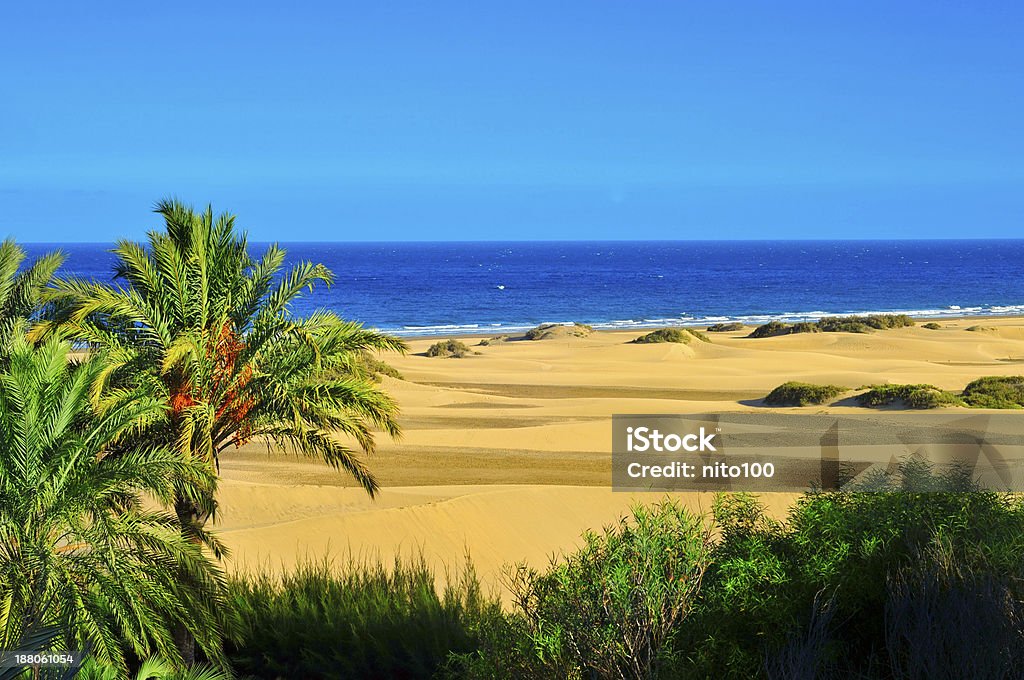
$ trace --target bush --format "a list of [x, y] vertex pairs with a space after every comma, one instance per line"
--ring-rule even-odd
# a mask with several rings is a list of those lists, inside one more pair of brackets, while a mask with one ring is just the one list
[[398, 379], [403, 379], [402, 374], [396, 369], [382, 360], [378, 359], [368, 352], [363, 352], [355, 355], [351, 371], [357, 375], [368, 377], [376, 382], [381, 382], [382, 376], [386, 376]]
[[932, 330], [938, 330], [942, 328], [942, 326], [935, 322], [930, 322], [923, 324], [922, 328]]
[[726, 323], [717, 323], [712, 325], [707, 328], [707, 332], [730, 332], [739, 331], [744, 329], [744, 324], [740, 322], [730, 322]]
[[654, 331], [633, 340], [632, 343], [642, 344], [655, 343], [680, 343], [687, 344], [694, 338], [686, 330], [678, 328], [667, 328]]
[[965, 331], [976, 332], [980, 332], [993, 331], [998, 330], [994, 327], [988, 326], [975, 325], [966, 328]]
[[593, 328], [589, 325], [577, 322], [569, 326], [555, 323], [547, 324], [542, 324], [526, 332], [524, 336], [526, 340], [541, 340], [565, 336], [574, 337], [587, 337], [593, 332]]
[[458, 340], [448, 339], [449, 340], [440, 341], [430, 346], [426, 352], [426, 356], [431, 357], [454, 358], [462, 358], [472, 353], [470, 349], [465, 343]]
[[624, 518], [599, 534], [585, 533], [583, 548], [561, 561], [554, 561], [543, 574], [521, 564], [511, 582], [516, 608], [511, 626], [521, 637], [512, 650], [508, 638], [493, 639], [477, 658], [466, 657], [464, 673], [470, 677], [653, 678], [678, 663], [671, 638], [692, 611], [711, 552], [711, 534], [702, 519], [671, 499], [653, 507], [634, 506], [631, 519]]
[[979, 408], [1015, 409], [1024, 407], [1024, 376], [989, 376], [980, 378], [968, 384], [963, 391], [964, 400], [968, 405]]
[[[954, 669], [997, 662], [1004, 673], [984, 677], [1012, 677], [1020, 658], [1019, 613], [1023, 571], [1018, 555], [1024, 544], [1024, 508], [1019, 498], [976, 489], [963, 477], [956, 483], [969, 492], [810, 493], [803, 496], [791, 510], [787, 522], [775, 522], [750, 496], [726, 496], [717, 501], [714, 508], [722, 539], [714, 552], [697, 610], [676, 639], [677, 650], [692, 659], [678, 677], [713, 677], [727, 669], [730, 677], [755, 677], [781, 668], [814, 668], [814, 673], [775, 675], [771, 677], [893, 677], [890, 671], [921, 651], [925, 633], [935, 636], [935, 663], [946, 662]], [[956, 644], [956, 638], [971, 615], [980, 623], [1004, 619], [991, 633], [1001, 645], [1015, 639], [1016, 652], [979, 661], [976, 652], [992, 650], [993, 641], [974, 651], [968, 644]], [[941, 544], [946, 566], [941, 574], [942, 591], [927, 585], [936, 569], [933, 555]], [[902, 461], [899, 474], [918, 481], [932, 474], [912, 461]], [[971, 630], [968, 637], [973, 641], [981, 631]], [[938, 677], [977, 677], [945, 674]], [[936, 677], [924, 674], [898, 677]]]
[[507, 335], [500, 335], [487, 339], [487, 338], [480, 340], [478, 344], [481, 346], [486, 346], [503, 343], [509, 341], [510, 337]]
[[790, 334], [792, 331], [789, 325], [776, 320], [773, 320], [754, 329], [748, 336], [751, 338], [762, 338]]
[[948, 406], [964, 406], [964, 401], [954, 394], [940, 389], [930, 384], [877, 384], [868, 386], [867, 391], [855, 397], [860, 405], [867, 407], [877, 407], [895, 404], [901, 404], [909, 408], [918, 409], [927, 409]]
[[848, 390], [848, 388], [835, 385], [821, 385], [791, 381], [778, 386], [765, 397], [764, 404], [772, 406], [796, 406], [817, 405], [829, 402]]
[[451, 653], [468, 653], [478, 646], [476, 630], [501, 615], [499, 602], [482, 595], [475, 573], [468, 564], [458, 580], [439, 595], [435, 587], [435, 575], [422, 558], [407, 563], [397, 560], [390, 571], [380, 564], [350, 565], [339, 571], [329, 562], [307, 563], [280, 579], [266, 575], [234, 578], [229, 585], [231, 606], [241, 619], [241, 627], [231, 637], [228, 652], [237, 672], [256, 678], [433, 678]]
[[630, 342], [639, 344], [658, 343], [665, 343], [667, 342], [688, 344], [695, 338], [703, 342], [710, 342], [709, 338], [698, 330], [685, 328], [667, 328], [657, 330], [635, 339]]
[[778, 321], [772, 321], [757, 328], [748, 337], [755, 338], [770, 337], [787, 334], [817, 332], [841, 332], [864, 333], [877, 329], [889, 329], [915, 325], [914, 321], [909, 316], [902, 314], [882, 314], [865, 316], [838, 316], [824, 317], [816, 322], [800, 322], [793, 324], [788, 324]]

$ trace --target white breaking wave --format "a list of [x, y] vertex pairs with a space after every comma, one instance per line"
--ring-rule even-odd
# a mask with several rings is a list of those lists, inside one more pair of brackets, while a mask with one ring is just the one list
[[[583, 321], [597, 329], [615, 330], [638, 328], [704, 326], [718, 323], [739, 322], [753, 326], [775, 321], [788, 322], [815, 321], [827, 316], [864, 316], [874, 314], [903, 314], [922, 319], [950, 317], [962, 317], [1009, 316], [1024, 315], [1024, 304], [1010, 305], [961, 306], [955, 305], [934, 309], [871, 310], [836, 312], [819, 310], [770, 314], [690, 316], [684, 313], [676, 317], [633, 319], [622, 319], [603, 321]], [[543, 324], [573, 325], [573, 321], [543, 321], [534, 323], [508, 323], [496, 322], [465, 324], [411, 325], [397, 327], [385, 327], [380, 330], [399, 336], [423, 336], [465, 334], [503, 334], [523, 332]]]

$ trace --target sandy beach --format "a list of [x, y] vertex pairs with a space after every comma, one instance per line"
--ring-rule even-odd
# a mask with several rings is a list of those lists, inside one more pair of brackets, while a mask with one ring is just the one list
[[[521, 561], [540, 567], [552, 556], [578, 545], [581, 531], [613, 522], [634, 503], [657, 501], [660, 495], [610, 492], [610, 415], [617, 413], [685, 413], [752, 410], [774, 386], [793, 380], [858, 387], [870, 383], [931, 383], [941, 388], [958, 390], [975, 377], [1024, 373], [1024, 320], [1017, 318], [942, 319], [938, 330], [914, 327], [863, 334], [818, 333], [749, 340], [749, 330], [710, 334], [711, 343], [630, 345], [641, 331], [598, 331], [585, 338], [566, 337], [535, 341], [515, 340], [478, 347], [483, 335], [462, 338], [477, 354], [460, 359], [430, 358], [422, 354], [437, 338], [411, 339], [409, 355], [385, 357], [404, 377], [383, 382], [401, 405], [404, 436], [398, 443], [380, 438], [380, 450], [369, 462], [384, 490], [372, 501], [345, 476], [320, 463], [272, 454], [255, 445], [223, 454], [219, 514], [215, 528], [232, 552], [227, 569], [287, 568], [306, 557], [390, 559], [420, 550], [437, 569], [459, 568], [468, 552], [485, 584], [498, 588], [503, 567]], [[794, 496], [783, 494], [763, 499], [775, 514], [783, 514]], [[709, 510], [711, 494], [680, 495], [695, 510]]]

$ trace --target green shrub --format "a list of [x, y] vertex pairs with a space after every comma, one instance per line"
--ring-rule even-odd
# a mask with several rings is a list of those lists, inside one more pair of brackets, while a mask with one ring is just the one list
[[560, 561], [553, 561], [544, 573], [520, 565], [511, 583], [517, 612], [505, 632], [521, 636], [515, 645], [505, 636], [488, 642], [478, 657], [464, 657], [463, 677], [637, 678], [672, 677], [669, 669], [678, 662], [671, 640], [692, 611], [711, 552], [711, 535], [703, 520], [672, 499], [652, 507], [635, 506], [630, 517], [604, 529], [601, 534], [585, 533], [583, 548]]
[[772, 337], [792, 333], [791, 326], [776, 320], [773, 320], [754, 329], [748, 336], [751, 338], [759, 338]]
[[793, 324], [788, 324], [778, 321], [772, 321], [757, 328], [747, 337], [758, 338], [798, 333], [823, 332], [839, 332], [866, 333], [874, 330], [889, 329], [916, 325], [913, 319], [903, 314], [881, 314], [864, 316], [838, 316], [824, 317], [816, 322], [800, 322]]
[[691, 328], [687, 328], [686, 331], [694, 337], [702, 342], [710, 343], [711, 339], [703, 332], [697, 329]]
[[975, 325], [966, 328], [965, 331], [976, 332], [980, 332], [993, 331], [998, 330], [994, 327], [988, 326]]
[[772, 406], [796, 406], [817, 405], [829, 402], [848, 390], [848, 388], [835, 385], [821, 385], [791, 381], [778, 386], [765, 397], [764, 404]]
[[510, 337], [507, 335], [501, 335], [490, 338], [481, 339], [478, 344], [481, 346], [486, 346], [503, 343], [509, 341]]
[[797, 322], [790, 326], [790, 334], [805, 333], [811, 333], [822, 332], [818, 324], [810, 322]]
[[[810, 677], [885, 677], [907, 659], [921, 639], [907, 639], [926, 632], [941, 640], [952, 640], [968, 619], [963, 615], [964, 602], [980, 623], [997, 620], [1011, 604], [1019, 612], [1024, 567], [1018, 557], [1024, 546], [1024, 509], [1021, 498], [976, 489], [963, 475], [942, 482], [958, 492], [808, 493], [790, 511], [787, 522], [774, 522], [753, 498], [729, 496], [715, 503], [715, 516], [722, 539], [715, 550], [697, 609], [675, 640], [677, 652], [690, 658], [685, 667], [677, 669], [678, 677], [755, 677], [780, 666], [814, 666], [818, 672], [798, 675]], [[930, 555], [940, 544], [948, 560], [947, 575], [961, 575], [944, 583], [967, 591], [944, 590], [947, 596], [918, 587], [935, 567]], [[901, 462], [893, 488], [937, 487], [928, 467], [908, 460]], [[974, 651], [966, 644], [933, 650], [955, 669], [974, 661]], [[1012, 677], [1019, 657], [1019, 634], [1016, 654], [997, 657], [1004, 674], [985, 677]], [[1012, 616], [992, 632], [1002, 640], [1012, 639], [1020, 619]], [[781, 663], [779, 657], [799, 658], [802, 645], [805, 664]], [[909, 588], [893, 587], [902, 580], [913, 585]], [[910, 617], [929, 626], [920, 630]]]
[[867, 386], [867, 391], [855, 397], [860, 405], [867, 407], [877, 407], [898, 404], [915, 409], [927, 409], [948, 406], [963, 406], [965, 402], [956, 395], [928, 384], [878, 384]]
[[730, 332], [744, 330], [744, 324], [740, 322], [728, 322], [726, 323], [718, 323], [711, 325], [707, 328], [707, 332]]
[[633, 340], [632, 343], [642, 344], [655, 343], [680, 343], [687, 344], [694, 338], [686, 330], [678, 328], [667, 328], [654, 331]]
[[526, 340], [541, 340], [563, 336], [578, 337], [588, 337], [593, 331], [592, 326], [582, 323], [576, 322], [570, 326], [554, 323], [546, 324], [542, 324], [526, 332], [524, 336]]
[[472, 353], [470, 349], [465, 343], [458, 340], [448, 339], [449, 340], [440, 341], [430, 346], [426, 352], [426, 356], [431, 357], [454, 358], [462, 358]]
[[653, 343], [676, 343], [689, 344], [694, 338], [703, 342], [710, 342], [710, 340], [705, 334], [698, 330], [686, 328], [664, 328], [649, 333], [633, 340], [632, 343], [644, 344]]
[[934, 322], [930, 322], [923, 324], [922, 328], [932, 330], [938, 330], [942, 328], [941, 324]]
[[868, 324], [860, 317], [824, 317], [815, 324], [821, 332], [835, 332], [866, 333], [871, 331], [873, 327]]
[[403, 379], [402, 374], [396, 369], [390, 365], [374, 356], [368, 352], [362, 352], [355, 355], [353, 359], [352, 365], [349, 370], [358, 375], [368, 377], [376, 382], [381, 382], [382, 376], [386, 376], [398, 379]]
[[964, 400], [968, 405], [979, 408], [1015, 409], [1024, 407], [1024, 376], [989, 376], [980, 378], [968, 384], [963, 391]]
[[234, 577], [229, 585], [231, 605], [241, 620], [241, 628], [231, 636], [228, 652], [235, 669], [242, 675], [258, 678], [433, 678], [452, 653], [469, 653], [478, 646], [476, 629], [488, 626], [487, 620], [501, 617], [499, 602], [483, 595], [474, 572], [468, 564], [458, 580], [440, 593], [435, 589], [435, 575], [421, 558], [410, 562], [397, 560], [390, 571], [380, 564], [351, 564], [340, 571], [328, 562], [306, 563], [279, 579], [266, 575]]

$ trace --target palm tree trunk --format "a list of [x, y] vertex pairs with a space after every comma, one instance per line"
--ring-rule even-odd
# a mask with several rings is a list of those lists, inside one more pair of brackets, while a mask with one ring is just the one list
[[[190, 530], [200, 520], [200, 512], [192, 501], [176, 494], [174, 505], [182, 536], [195, 540], [195, 532]], [[173, 632], [175, 644], [186, 667], [195, 664], [196, 660], [195, 649], [195, 638], [183, 624], [176, 624]]]

